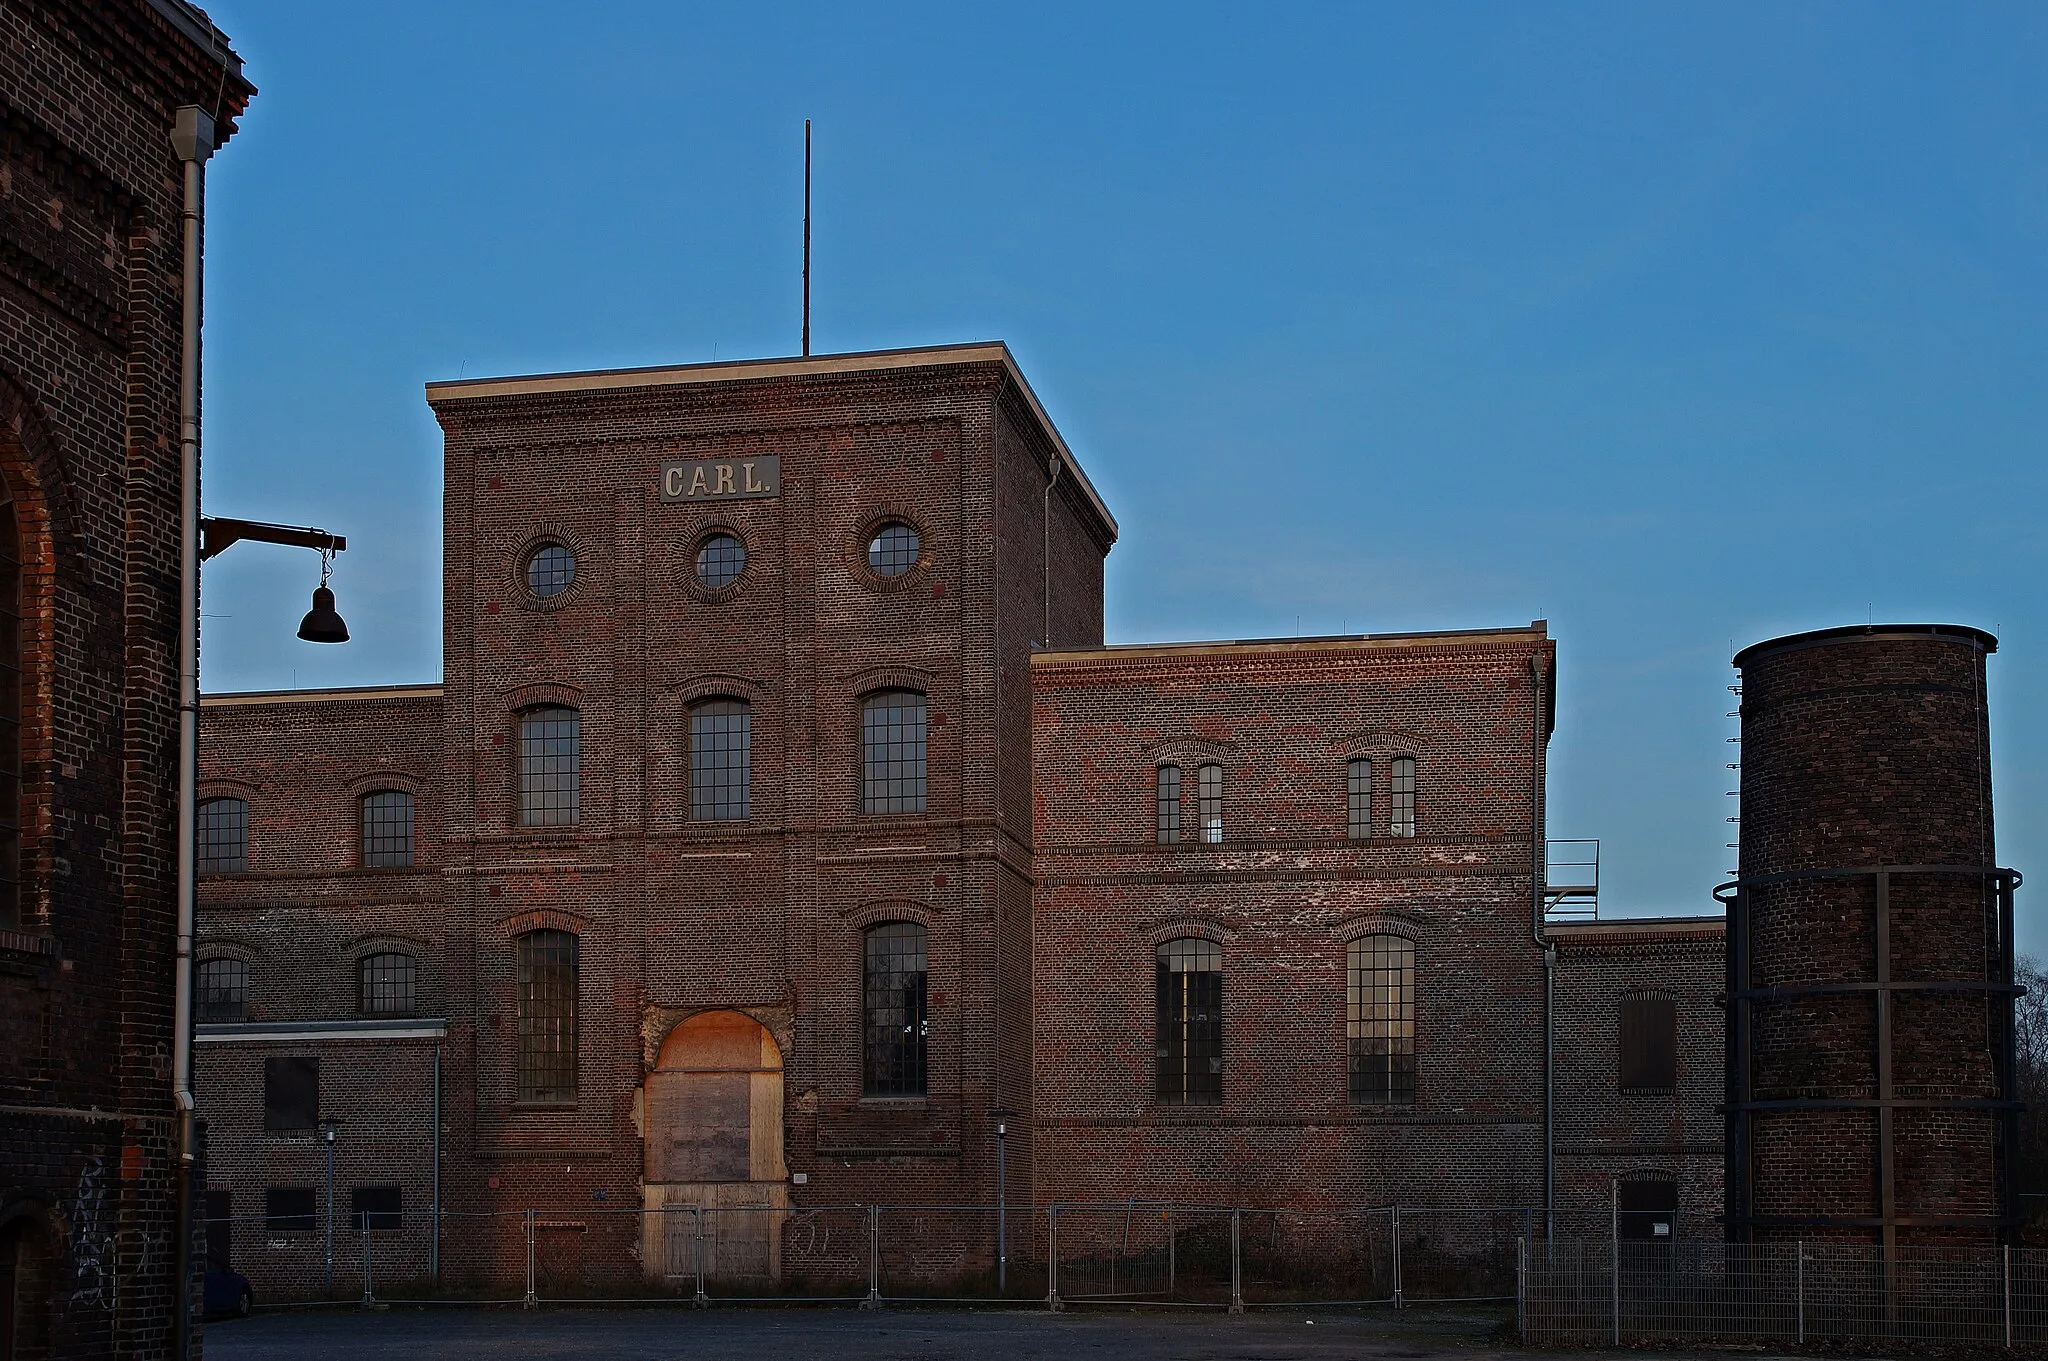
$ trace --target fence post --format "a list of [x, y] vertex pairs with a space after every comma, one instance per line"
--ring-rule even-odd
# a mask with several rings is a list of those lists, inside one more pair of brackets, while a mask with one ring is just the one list
[[1048, 1249], [1047, 1264], [1048, 1282], [1047, 1307], [1049, 1311], [1058, 1312], [1063, 1311], [1063, 1304], [1059, 1296], [1057, 1279], [1059, 1259], [1058, 1238], [1058, 1208], [1056, 1204], [1048, 1206]]
[[1229, 1312], [1240, 1315], [1244, 1309], [1241, 1288], [1241, 1253], [1240, 1249], [1241, 1211], [1233, 1207], [1231, 1211], [1230, 1226], [1231, 1260], [1231, 1298]]
[[1398, 1204], [1390, 1207], [1393, 1283], [1392, 1301], [1397, 1310], [1404, 1307], [1404, 1291], [1401, 1246], [1402, 1235], [1400, 1210]]
[[1169, 1205], [1164, 1213], [1167, 1225], [1169, 1256], [1169, 1272], [1168, 1295], [1172, 1296], [1176, 1292], [1177, 1256], [1177, 1244], [1175, 1240], [1172, 1218], [1173, 1208]]
[[1527, 1342], [1527, 1302], [1530, 1240], [1526, 1234], [1517, 1242], [1516, 1328], [1518, 1341]]
[[2009, 1349], [2012, 1345], [2011, 1253], [2011, 1244], [2002, 1245], [2002, 1295], [2004, 1319], [2004, 1345]]
[[870, 1248], [869, 1255], [870, 1277], [868, 1296], [863, 1300], [861, 1307], [865, 1309], [879, 1309], [882, 1303], [879, 1288], [879, 1242], [880, 1206], [871, 1204], [868, 1208]]
[[1796, 1343], [1803, 1345], [1805, 1338], [1804, 1293], [1803, 1282], [1804, 1251], [1803, 1240], [1795, 1243]]
[[1611, 1180], [1610, 1254], [1612, 1341], [1615, 1346], [1620, 1346], [1621, 1332], [1620, 1244], [1618, 1229], [1618, 1179]]
[[701, 1308], [707, 1307], [709, 1302], [705, 1288], [704, 1269], [706, 1250], [706, 1239], [704, 1229], [703, 1206], [690, 1207], [693, 1218], [693, 1241], [694, 1307]]
[[523, 1308], [537, 1308], [535, 1257], [535, 1244], [537, 1211], [529, 1208], [524, 1214], [524, 1224], [526, 1259], [526, 1276]]
[[359, 1217], [362, 1259], [362, 1293], [361, 1307], [366, 1309], [375, 1308], [372, 1266], [372, 1250], [369, 1212], [363, 1212]]

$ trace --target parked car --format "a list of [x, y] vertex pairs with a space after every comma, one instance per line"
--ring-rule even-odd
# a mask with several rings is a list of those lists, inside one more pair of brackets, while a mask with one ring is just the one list
[[253, 1310], [253, 1294], [249, 1281], [241, 1274], [233, 1271], [208, 1269], [204, 1284], [204, 1309], [207, 1317], [248, 1317]]

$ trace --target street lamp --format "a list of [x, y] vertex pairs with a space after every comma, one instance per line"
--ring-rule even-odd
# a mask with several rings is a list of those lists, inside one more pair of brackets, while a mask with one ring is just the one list
[[336, 611], [334, 594], [328, 586], [334, 553], [346, 550], [346, 538], [315, 528], [286, 526], [221, 517], [201, 517], [200, 560], [210, 559], [242, 539], [319, 550], [322, 562], [320, 583], [313, 593], [312, 606], [302, 621], [296, 636], [307, 642], [336, 643], [349, 641], [347, 626]]

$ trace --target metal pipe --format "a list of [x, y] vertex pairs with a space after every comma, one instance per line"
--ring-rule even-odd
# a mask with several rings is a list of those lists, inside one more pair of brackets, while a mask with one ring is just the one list
[[439, 1287], [439, 1258], [441, 1238], [442, 1108], [442, 1044], [436, 1043], [433, 1057], [431, 1215], [431, 1235], [429, 1247], [429, 1266], [430, 1284]]
[[199, 107], [187, 105], [177, 110], [171, 135], [173, 149], [183, 168], [181, 219], [183, 242], [179, 389], [180, 455], [177, 826], [172, 1089], [176, 1126], [174, 1266], [178, 1306], [174, 1313], [174, 1355], [183, 1359], [191, 1354], [191, 1270], [193, 1138], [192, 1045], [196, 848], [194, 822], [198, 688], [200, 373], [203, 267], [204, 164], [220, 143], [214, 119]]
[[997, 1153], [997, 1217], [998, 1239], [998, 1295], [1005, 1293], [1007, 1277], [1006, 1188], [1006, 1169], [1005, 1164], [1006, 1122], [999, 1120], [996, 1127]]
[[1532, 850], [1532, 938], [1543, 953], [1544, 981], [1543, 1028], [1544, 1112], [1543, 1119], [1544, 1201], [1547, 1241], [1555, 1239], [1555, 1081], [1554, 1036], [1556, 948], [1543, 934], [1547, 863], [1544, 821], [1544, 759], [1546, 744], [1545, 705], [1547, 671], [1543, 652], [1532, 653], [1532, 797], [1531, 820]]
[[1050, 624], [1050, 596], [1049, 579], [1050, 557], [1050, 497], [1060, 478], [1063, 467], [1063, 461], [1055, 455], [1051, 460], [1050, 475], [1042, 497], [1042, 561], [1043, 643], [1048, 650], [1053, 646]]

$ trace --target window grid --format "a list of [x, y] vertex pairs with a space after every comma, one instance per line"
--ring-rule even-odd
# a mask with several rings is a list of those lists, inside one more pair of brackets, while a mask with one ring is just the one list
[[924, 1096], [927, 1091], [927, 930], [918, 923], [896, 922], [875, 927], [866, 932], [864, 993], [865, 1035], [865, 1095], [873, 1097]]
[[1198, 810], [1201, 839], [1206, 843], [1220, 843], [1223, 839], [1223, 767], [1219, 764], [1205, 764], [1198, 768]]
[[691, 710], [691, 819], [703, 821], [743, 820], [749, 817], [751, 740], [750, 707], [744, 700], [721, 699], [700, 703]]
[[1414, 837], [1416, 833], [1416, 764], [1414, 758], [1398, 757], [1391, 762], [1391, 835], [1398, 837]]
[[196, 810], [197, 868], [199, 873], [239, 873], [247, 870], [247, 844], [248, 804], [240, 798], [219, 798], [202, 801]]
[[21, 617], [21, 559], [20, 528], [14, 503], [0, 503], [0, 929], [20, 924], [22, 908], [20, 878], [21, 846], [21, 736], [22, 722]]
[[201, 961], [197, 969], [197, 996], [196, 1019], [201, 1022], [234, 1022], [247, 1020], [248, 990], [248, 967], [244, 961], [232, 958], [215, 958]]
[[1402, 937], [1376, 934], [1351, 941], [1348, 947], [1347, 1036], [1350, 1100], [1358, 1104], [1411, 1104], [1415, 1101], [1416, 1079], [1413, 964], [1413, 944]]
[[927, 702], [923, 695], [912, 692], [888, 692], [871, 697], [863, 704], [863, 813], [922, 813], [926, 812]]
[[709, 589], [720, 589], [737, 580], [745, 568], [747, 555], [744, 545], [733, 535], [720, 533], [710, 536], [701, 545], [695, 558], [695, 570], [700, 583]]
[[1363, 839], [1372, 836], [1372, 763], [1370, 759], [1361, 758], [1348, 761], [1348, 836], [1352, 839]]
[[406, 867], [414, 864], [415, 800], [412, 794], [397, 789], [370, 793], [361, 800], [362, 835], [362, 862], [367, 867]]
[[1182, 771], [1178, 765], [1162, 765], [1157, 769], [1156, 784], [1156, 837], [1159, 844], [1171, 844], [1181, 842], [1181, 823]]
[[363, 1015], [411, 1016], [416, 1008], [417, 959], [412, 955], [398, 952], [384, 952], [367, 956], [359, 964], [359, 1008]]
[[580, 712], [563, 706], [533, 709], [521, 716], [519, 762], [519, 813], [522, 826], [569, 825], [578, 822], [580, 815]]
[[916, 530], [902, 522], [892, 522], [881, 527], [868, 546], [868, 561], [871, 570], [881, 577], [892, 578], [905, 574], [917, 565], [921, 550], [920, 538]]
[[518, 937], [518, 1094], [521, 1101], [567, 1102], [577, 1099], [577, 1026], [578, 940], [573, 934], [557, 930], [540, 930]]
[[1218, 1104], [1222, 1098], [1222, 951], [1216, 942], [1198, 938], [1180, 938], [1161, 943], [1156, 951], [1157, 1100], [1170, 1104]]
[[545, 599], [560, 595], [572, 585], [575, 577], [576, 561], [573, 552], [563, 544], [548, 544], [539, 548], [529, 557], [526, 567], [526, 578], [529, 590], [537, 598]]

